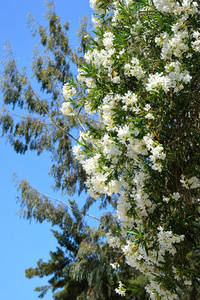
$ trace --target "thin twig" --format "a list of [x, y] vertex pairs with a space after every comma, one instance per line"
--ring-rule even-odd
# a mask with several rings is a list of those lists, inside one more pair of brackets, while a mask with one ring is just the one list
[[64, 129], [57, 123], [56, 122], [51, 116], [45, 108], [46, 113], [52, 121], [53, 122], [55, 126], [64, 132], [75, 141], [79, 144], [79, 141], [75, 138], [67, 131]]
[[100, 219], [92, 215], [88, 214], [84, 214], [77, 210], [73, 208], [67, 204], [63, 201], [59, 199], [52, 196], [47, 195], [41, 192], [34, 188], [35, 187], [29, 186], [32, 188], [37, 192], [42, 195], [48, 198], [54, 199], [55, 200], [62, 204], [71, 210], [82, 214], [95, 219], [99, 221], [100, 221]]
[[[3, 104], [1, 111], [0, 109], [0, 111], [4, 112], [2, 113], [7, 113], [13, 116], [17, 117], [21, 119], [28, 120], [30, 117], [29, 118], [30, 114], [26, 116], [19, 115], [12, 112], [6, 108], [5, 107]], [[45, 120], [46, 116], [45, 117], [43, 116], [34, 117], [30, 116], [32, 117], [30, 118], [35, 120], [44, 118]], [[44, 123], [43, 125], [45, 126], [49, 126], [52, 124], [48, 124]], [[0, 116], [0, 117], [4, 117], [2, 116]]]

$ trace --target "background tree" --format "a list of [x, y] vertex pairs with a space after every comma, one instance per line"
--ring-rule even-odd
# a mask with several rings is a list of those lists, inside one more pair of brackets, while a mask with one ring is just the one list
[[[43, 298], [48, 290], [52, 290], [54, 299], [121, 299], [121, 296], [117, 295], [115, 291], [119, 277], [119, 271], [112, 268], [110, 264], [119, 258], [120, 253], [108, 245], [105, 241], [105, 237], [109, 230], [116, 230], [116, 222], [111, 213], [103, 215], [97, 228], [91, 228], [85, 223], [83, 214], [79, 210], [75, 201], [70, 201], [72, 216], [62, 204], [56, 206], [49, 200], [47, 196], [34, 189], [24, 180], [20, 182], [19, 189], [22, 189], [22, 205], [25, 205], [24, 215], [28, 218], [33, 218], [40, 222], [45, 220], [49, 222], [59, 230], [52, 230], [52, 231], [59, 244], [56, 251], [50, 253], [50, 258], [47, 263], [40, 259], [37, 263], [37, 267], [26, 269], [26, 277], [31, 278], [35, 276], [43, 277], [48, 276], [52, 276], [48, 281], [48, 285], [37, 287], [35, 290], [40, 292], [39, 297]], [[133, 289], [128, 292], [127, 299], [135, 293], [137, 300], [137, 295], [142, 295], [145, 300], [144, 282], [146, 282], [142, 276], [138, 279], [139, 273], [132, 271], [122, 258], [120, 273], [128, 284], [129, 281], [133, 286]]]

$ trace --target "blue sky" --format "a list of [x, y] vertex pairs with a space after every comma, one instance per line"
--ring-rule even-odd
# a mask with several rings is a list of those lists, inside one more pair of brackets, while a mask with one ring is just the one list
[[[29, 221], [20, 218], [15, 214], [19, 209], [19, 203], [16, 203], [17, 192], [15, 185], [12, 181], [13, 173], [16, 172], [19, 177], [27, 179], [34, 186], [41, 191], [47, 194], [54, 195], [49, 185], [53, 184], [53, 179], [47, 176], [50, 169], [51, 163], [50, 157], [46, 154], [38, 157], [35, 153], [28, 153], [24, 155], [16, 154], [9, 145], [4, 138], [0, 138], [0, 150], [1, 154], [0, 165], [1, 193], [1, 201], [0, 220], [2, 229], [0, 235], [1, 240], [0, 249], [0, 263], [1, 267], [0, 278], [1, 285], [0, 294], [0, 299], [5, 300], [30, 300], [37, 299], [38, 294], [32, 290], [37, 286], [47, 284], [47, 280], [37, 278], [29, 280], [25, 278], [25, 269], [35, 266], [37, 260], [41, 258], [45, 261], [49, 259], [49, 251], [56, 249], [56, 243], [50, 230], [50, 226], [46, 223], [40, 224], [33, 222], [30, 225]], [[2, 59], [4, 54], [3, 47], [7, 39], [13, 47], [14, 58], [20, 58], [19, 66], [30, 66], [31, 57], [33, 48], [36, 42], [32, 37], [29, 29], [26, 25], [26, 14], [30, 11], [40, 24], [46, 24], [43, 15], [46, 9], [43, 0], [0, 0], [0, 59]], [[56, 0], [56, 11], [63, 22], [70, 21], [70, 45], [76, 45], [75, 33], [78, 26], [79, 18], [85, 14], [90, 18], [92, 11], [89, 6], [89, 0]], [[51, 292], [44, 298], [47, 300], [52, 299]], [[91, 221], [91, 225], [95, 226], [95, 221]], [[2, 95], [0, 95], [0, 102], [2, 105]]]

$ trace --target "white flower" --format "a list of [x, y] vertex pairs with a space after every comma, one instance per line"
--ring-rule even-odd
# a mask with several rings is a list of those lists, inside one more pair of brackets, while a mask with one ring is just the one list
[[163, 196], [163, 201], [167, 203], [168, 203], [170, 199], [167, 197]]
[[110, 32], [105, 32], [103, 38], [104, 36], [103, 41], [103, 43], [106, 49], [107, 48], [111, 48], [113, 45], [114, 35]]
[[110, 263], [111, 267], [114, 269], [115, 269], [119, 268], [119, 264], [116, 262], [114, 263]]
[[192, 285], [192, 281], [190, 280], [184, 280], [184, 284], [187, 285]]
[[144, 110], [148, 112], [151, 108], [150, 104], [146, 104], [145, 107], [143, 107]]
[[163, 73], [156, 73], [154, 74], [149, 74], [148, 82], [147, 82], [146, 86], [146, 90], [149, 91], [159, 91], [159, 89], [163, 89], [166, 93], [169, 91], [171, 84], [171, 82], [168, 76], [164, 76]]
[[91, 78], [85, 78], [85, 82], [87, 87], [90, 88], [94, 88], [95, 86], [94, 80]]
[[117, 288], [115, 289], [116, 293], [122, 296], [125, 296], [125, 290], [123, 286], [121, 281], [119, 281], [119, 288]]
[[154, 116], [150, 113], [148, 113], [145, 117], [145, 118], [150, 119], [154, 119]]
[[126, 63], [124, 66], [124, 74], [127, 76], [134, 76], [139, 80], [144, 77], [144, 72], [141, 66], [140, 67], [140, 63], [138, 59], [134, 57], [133, 57], [131, 61], [131, 63]]
[[181, 177], [180, 181], [182, 184], [182, 186], [188, 189], [190, 188], [191, 189], [195, 189], [200, 187], [200, 180], [195, 176], [188, 179], [187, 178], [186, 180], [184, 175], [181, 175]]
[[63, 95], [66, 100], [68, 100], [72, 98], [72, 96], [76, 95], [76, 89], [73, 87], [68, 83], [66, 83], [63, 87]]
[[117, 128], [118, 134], [117, 134], [123, 144], [127, 138], [130, 137], [130, 130], [129, 125], [125, 124], [127, 125], [125, 125], [122, 127]]
[[180, 197], [180, 194], [177, 192], [176, 192], [172, 194], [172, 198], [177, 201]]
[[121, 244], [120, 241], [120, 239], [119, 238], [115, 236], [116, 237], [112, 236], [112, 235], [111, 231], [109, 231], [106, 236], [107, 237], [107, 241], [109, 245], [113, 248], [119, 248]]
[[90, 7], [98, 14], [102, 14], [106, 11], [98, 6], [100, 5], [98, 4], [101, 4], [99, 0], [90, 0]]
[[115, 292], [121, 296], [125, 296], [125, 291], [123, 290], [117, 289], [116, 287]]
[[118, 76], [113, 76], [115, 77], [111, 77], [111, 81], [114, 83], [119, 84], [120, 82], [120, 77]]
[[83, 161], [85, 155], [84, 154], [83, 150], [82, 150], [80, 145], [75, 145], [73, 148], [73, 153], [75, 156], [75, 158], [79, 161]]
[[72, 107], [70, 102], [65, 102], [62, 104], [61, 111], [62, 113], [67, 116], [74, 116], [75, 114]]

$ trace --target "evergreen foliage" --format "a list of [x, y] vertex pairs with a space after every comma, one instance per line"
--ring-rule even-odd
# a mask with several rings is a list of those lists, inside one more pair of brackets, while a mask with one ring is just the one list
[[[42, 194], [31, 186], [27, 181], [23, 180], [19, 183], [18, 189], [22, 191], [22, 197], [21, 202], [22, 208], [21, 212], [25, 218], [29, 219], [33, 218], [39, 222], [48, 221], [59, 230], [51, 230], [59, 245], [56, 251], [50, 253], [50, 258], [47, 263], [40, 259], [37, 263], [37, 267], [26, 269], [26, 277], [31, 278], [35, 276], [43, 277], [48, 276], [52, 277], [48, 281], [49, 285], [38, 287], [34, 290], [40, 292], [39, 297], [43, 298], [48, 290], [52, 290], [54, 299], [120, 299], [121, 297], [114, 292], [119, 278], [119, 272], [113, 270], [110, 264], [114, 261], [121, 255], [119, 251], [112, 248], [105, 241], [105, 237], [109, 230], [115, 231], [117, 224], [111, 213], [102, 215], [98, 228], [91, 228], [85, 223], [83, 213], [79, 210], [75, 201], [70, 201], [70, 208], [72, 212], [71, 215], [62, 203], [56, 204], [49, 200], [47, 196]], [[134, 273], [123, 259], [121, 273], [127, 284], [132, 277], [131, 283], [134, 283], [134, 277], [137, 281], [138, 272]], [[131, 290], [127, 295], [127, 300], [132, 294]], [[139, 291], [141, 294], [141, 285]]]
[[[75, 192], [77, 185], [80, 193], [84, 187], [84, 174], [80, 166], [74, 163], [71, 151], [71, 139], [69, 131], [74, 128], [78, 128], [79, 123], [71, 118], [67, 121], [63, 119], [60, 110], [60, 105], [63, 96], [60, 87], [73, 75], [70, 71], [70, 62], [79, 59], [77, 55], [73, 54], [68, 42], [68, 22], [62, 26], [59, 19], [51, 5], [47, 12], [46, 16], [48, 23], [47, 29], [36, 23], [30, 15], [31, 25], [34, 30], [34, 35], [39, 34], [40, 39], [40, 43], [43, 47], [43, 56], [38, 51], [34, 50], [34, 59], [32, 63], [32, 70], [33, 74], [40, 86], [41, 93], [40, 94], [32, 88], [31, 82], [27, 76], [24, 68], [20, 71], [14, 58], [10, 45], [7, 45], [7, 56], [4, 62], [4, 69], [1, 78], [1, 90], [3, 94], [4, 105], [1, 110], [1, 119], [2, 135], [6, 137], [16, 152], [24, 154], [27, 150], [36, 151], [40, 155], [45, 149], [51, 153], [54, 163], [51, 168], [51, 174], [56, 180], [55, 188], [61, 188], [62, 191], [71, 194]], [[18, 121], [15, 114], [8, 110], [10, 106], [20, 112], [20, 121]], [[44, 99], [44, 95], [48, 96]]]

